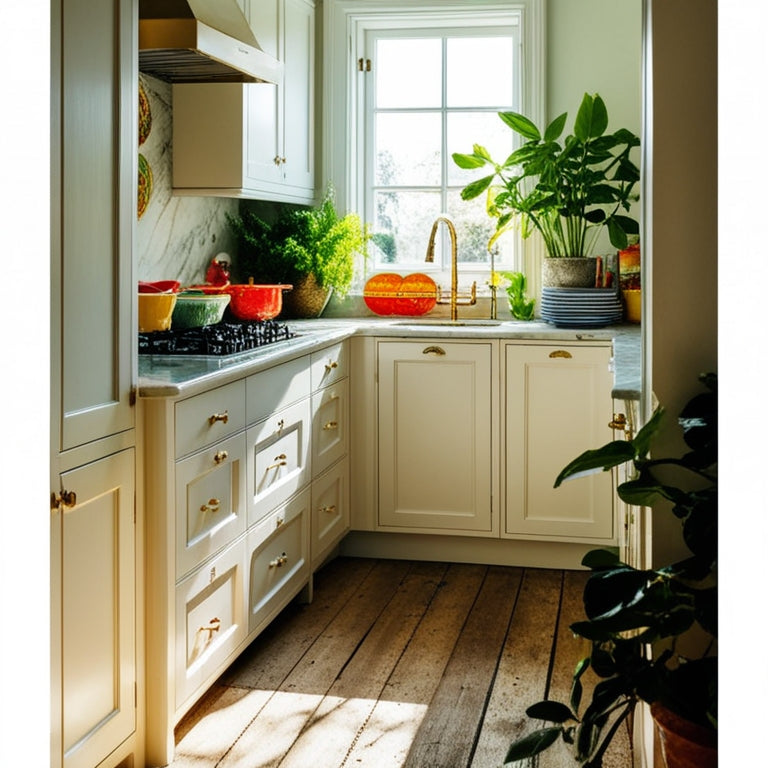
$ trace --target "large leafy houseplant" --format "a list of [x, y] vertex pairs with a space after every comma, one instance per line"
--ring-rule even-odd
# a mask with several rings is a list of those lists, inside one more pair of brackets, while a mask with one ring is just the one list
[[268, 222], [250, 209], [241, 210], [240, 215], [227, 219], [238, 240], [237, 269], [243, 280], [253, 276], [255, 283], [272, 284], [294, 284], [311, 274], [320, 287], [334, 290], [340, 297], [346, 294], [353, 280], [355, 261], [358, 254], [365, 255], [369, 236], [358, 215], [353, 212], [342, 216], [336, 211], [333, 189], [329, 186], [321, 203], [316, 207], [283, 209], [274, 222]]
[[[651, 442], [662, 422], [665, 412], [660, 408], [632, 440], [616, 441], [582, 454], [560, 472], [555, 485], [570, 477], [633, 462], [635, 475], [618, 486], [618, 496], [630, 505], [648, 506], [664, 500], [672, 505], [672, 512], [681, 522], [683, 539], [691, 554], [680, 561], [650, 569], [637, 569], [619, 561], [616, 553], [596, 549], [585, 556], [583, 564], [592, 570], [583, 594], [586, 619], [570, 625], [573, 632], [590, 642], [590, 652], [575, 667], [570, 703], [541, 701], [526, 709], [527, 716], [552, 723], [512, 743], [504, 763], [508, 765], [537, 755], [562, 738], [569, 745], [577, 764], [589, 768], [599, 768], [614, 735], [641, 701], [666, 708], [704, 732], [712, 743], [716, 743], [717, 705], [717, 576], [717, 418], [716, 375], [708, 374], [700, 377], [709, 390], [692, 398], [678, 417], [688, 450], [682, 457], [650, 457]], [[583, 686], [588, 669], [597, 677], [590, 701], [581, 712]], [[697, 646], [697, 656], [689, 655], [691, 646]]]
[[500, 112], [498, 117], [523, 140], [521, 146], [502, 162], [494, 161], [484, 146], [475, 143], [470, 154], [453, 153], [453, 160], [461, 169], [474, 170], [486, 167], [492, 172], [468, 184], [460, 193], [464, 200], [474, 199], [485, 192], [488, 196], [487, 211], [497, 219], [497, 228], [488, 247], [504, 232], [517, 225], [525, 239], [536, 230], [542, 235], [548, 257], [587, 257], [592, 254], [599, 233], [607, 227], [611, 244], [619, 250], [627, 247], [627, 235], [639, 233], [638, 222], [627, 214], [634, 199], [633, 190], [639, 179], [639, 170], [630, 157], [632, 149], [640, 144], [639, 138], [625, 128], [608, 134], [608, 112], [600, 95], [585, 94], [574, 122], [573, 133], [560, 142], [567, 118], [567, 113], [560, 114], [541, 132], [527, 116], [513, 112]]

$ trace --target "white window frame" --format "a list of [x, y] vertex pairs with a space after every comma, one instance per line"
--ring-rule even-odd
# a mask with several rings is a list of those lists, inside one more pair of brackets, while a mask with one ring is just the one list
[[[475, 0], [394, 0], [390, 2], [379, 0], [325, 0], [323, 10], [322, 177], [334, 184], [339, 207], [364, 213], [363, 174], [356, 164], [361, 148], [365, 146], [364, 120], [358, 119], [365, 74], [358, 71], [357, 60], [364, 57], [364, 29], [375, 25], [392, 27], [393, 17], [407, 18], [410, 26], [429, 26], [437, 18], [457, 26], [484, 25], [495, 19], [500, 25], [509, 23], [511, 16], [516, 16], [522, 45], [521, 110], [537, 124], [543, 124], [546, 115], [545, 98], [546, 68], [545, 43], [545, 0]], [[520, 268], [530, 275], [536, 274], [535, 266], [541, 257], [535, 239], [528, 239], [521, 251]], [[479, 289], [487, 278], [487, 266], [482, 272], [463, 267], [461, 279], [477, 279]], [[373, 273], [369, 264], [367, 276]]]

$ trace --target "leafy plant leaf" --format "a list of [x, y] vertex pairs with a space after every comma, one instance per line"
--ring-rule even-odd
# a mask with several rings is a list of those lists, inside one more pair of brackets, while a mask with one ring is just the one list
[[530, 119], [521, 114], [513, 112], [498, 112], [499, 116], [507, 126], [525, 138], [530, 140], [539, 141], [541, 137], [539, 130]]
[[456, 165], [463, 169], [474, 169], [482, 167], [486, 164], [485, 160], [474, 155], [457, 153], [453, 153], [452, 157]]
[[486, 190], [490, 185], [494, 178], [494, 176], [486, 176], [471, 183], [462, 189], [461, 196], [463, 200], [468, 200], [476, 198]]
[[553, 142], [561, 135], [564, 128], [567, 117], [567, 112], [563, 113], [553, 120], [550, 123], [545, 130], [544, 137], [544, 142]]
[[586, 451], [571, 462], [563, 469], [555, 480], [554, 487], [557, 488], [565, 480], [592, 473], [602, 470], [607, 470], [631, 460], [635, 457], [635, 448], [631, 442], [622, 440], [609, 443], [601, 448]]
[[565, 705], [559, 702], [546, 700], [530, 706], [526, 709], [526, 714], [532, 718], [557, 723], [563, 723], [569, 720], [577, 720], [576, 715]]

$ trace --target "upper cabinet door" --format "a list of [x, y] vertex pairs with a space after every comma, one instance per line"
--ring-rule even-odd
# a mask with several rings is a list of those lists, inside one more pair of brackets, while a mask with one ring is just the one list
[[135, 367], [134, 336], [136, 291], [132, 275], [132, 243], [137, 211], [137, 107], [135, 45], [133, 35], [135, 4], [129, 1], [64, 0], [60, 90], [54, 94], [53, 185], [61, 205], [54, 213], [52, 264], [52, 332], [53, 370], [60, 371], [59, 381], [53, 381], [53, 391], [60, 394], [59, 450], [66, 450], [134, 427], [134, 410], [129, 402]]

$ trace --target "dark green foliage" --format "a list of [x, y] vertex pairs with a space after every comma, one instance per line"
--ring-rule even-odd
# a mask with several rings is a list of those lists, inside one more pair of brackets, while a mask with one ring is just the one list
[[[583, 593], [585, 620], [570, 625], [573, 632], [591, 642], [591, 650], [574, 671], [570, 706], [549, 700], [532, 705], [526, 712], [531, 718], [555, 724], [512, 743], [505, 764], [532, 757], [555, 743], [559, 735], [572, 750], [576, 763], [587, 768], [598, 768], [614, 735], [639, 702], [659, 702], [690, 721], [715, 729], [717, 724], [717, 657], [713, 650], [717, 633], [717, 375], [707, 374], [699, 378], [709, 391], [691, 399], [680, 414], [679, 422], [689, 452], [680, 458], [659, 458], [650, 455], [650, 447], [665, 415], [660, 408], [631, 441], [614, 441], [601, 448], [585, 452], [563, 470], [554, 485], [586, 472], [608, 470], [630, 461], [634, 465], [635, 477], [617, 486], [618, 497], [631, 504], [652, 505], [659, 501], [672, 502], [672, 513], [681, 521], [684, 540], [691, 553], [688, 559], [644, 571], [621, 562], [615, 552], [593, 549], [581, 562], [592, 571]], [[709, 640], [701, 656], [691, 659], [678, 650], [678, 641], [692, 632]], [[579, 717], [583, 687], [582, 678], [589, 669], [598, 679], [590, 701]], [[661, 481], [658, 476], [671, 468], [682, 474], [680, 482]], [[580, 130], [592, 130], [587, 122]]]

